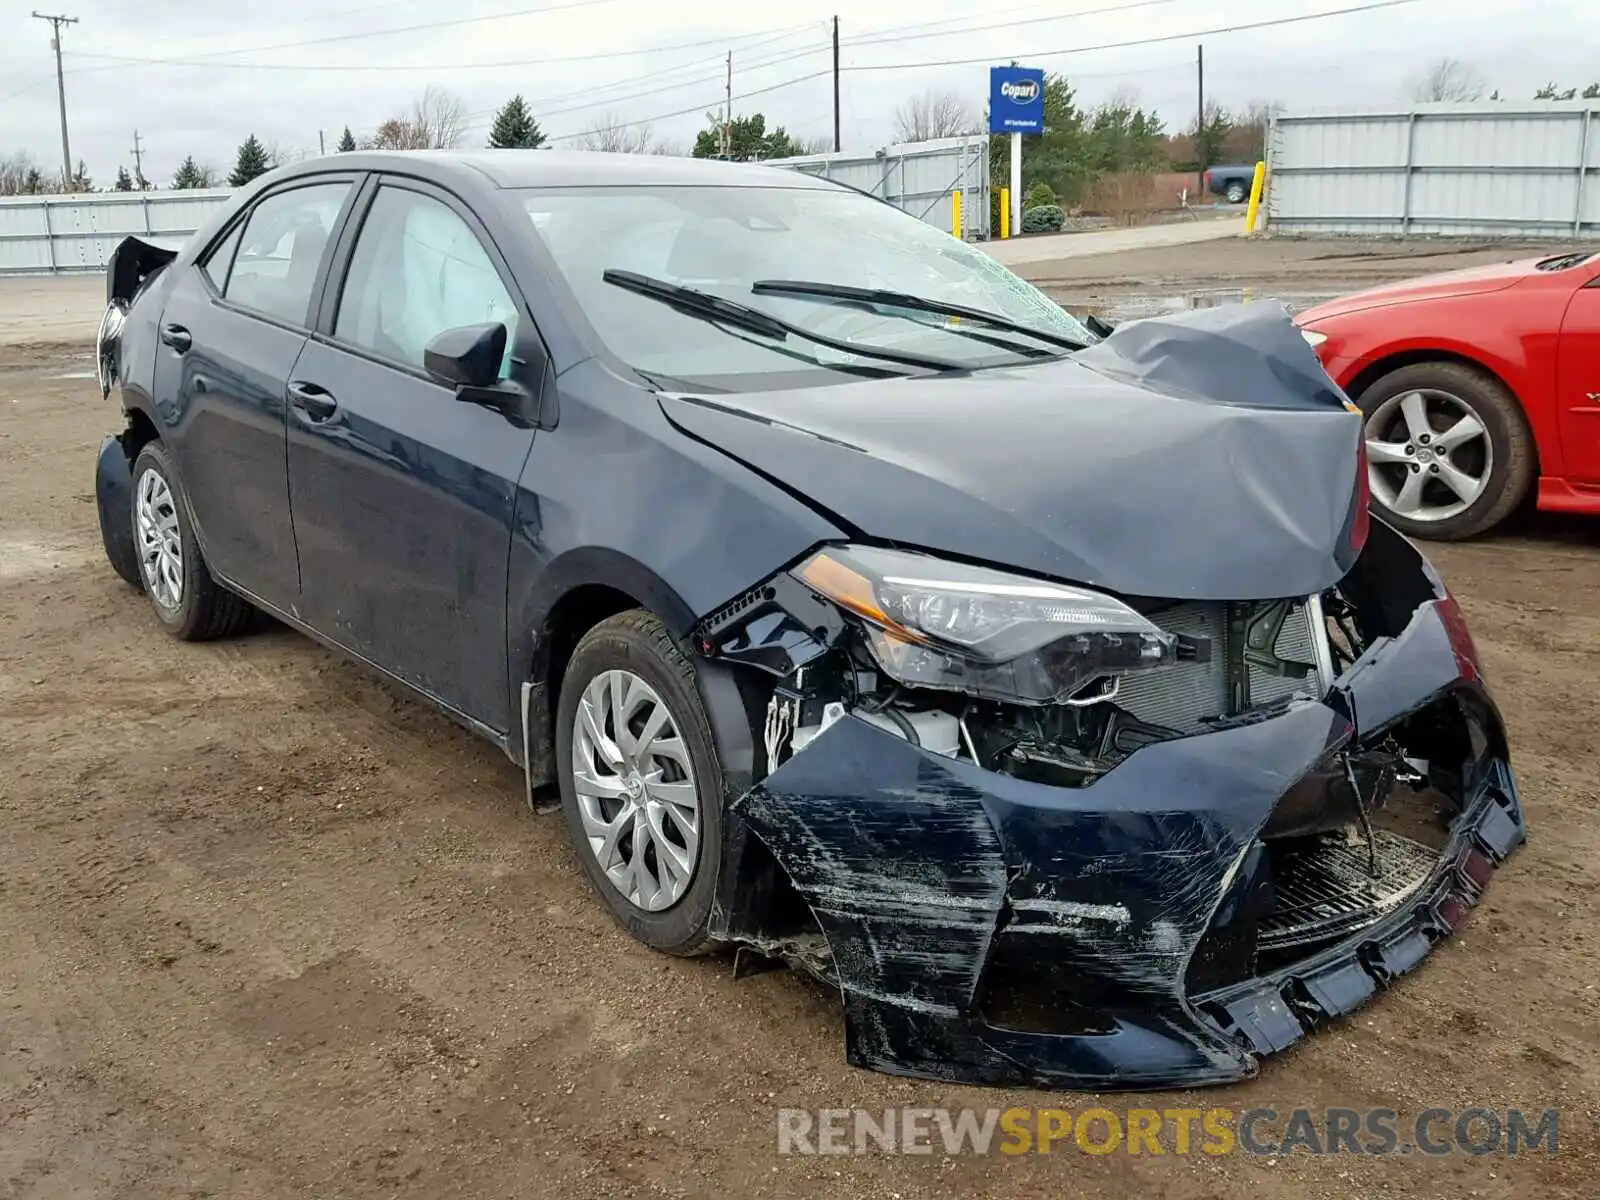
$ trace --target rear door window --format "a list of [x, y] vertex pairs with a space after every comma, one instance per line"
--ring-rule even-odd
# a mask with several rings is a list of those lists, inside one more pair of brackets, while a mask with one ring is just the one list
[[306, 326], [312, 293], [321, 263], [327, 252], [337, 218], [353, 184], [343, 181], [305, 186], [270, 195], [257, 204], [248, 217], [223, 291], [226, 300], [295, 325]]

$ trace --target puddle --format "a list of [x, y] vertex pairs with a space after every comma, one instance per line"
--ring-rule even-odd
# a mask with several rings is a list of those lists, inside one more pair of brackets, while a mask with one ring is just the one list
[[1236, 303], [1251, 303], [1264, 300], [1282, 302], [1291, 314], [1345, 293], [1335, 290], [1320, 292], [1287, 292], [1268, 289], [1232, 288], [1108, 296], [1092, 304], [1073, 298], [1062, 301], [1064, 309], [1080, 317], [1092, 313], [1116, 322], [1160, 316]]

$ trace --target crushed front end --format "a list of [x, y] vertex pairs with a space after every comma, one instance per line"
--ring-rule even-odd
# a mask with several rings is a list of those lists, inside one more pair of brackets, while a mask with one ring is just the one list
[[[732, 800], [719, 910], [721, 936], [814, 973], [840, 989], [852, 1063], [890, 1072], [957, 1081], [1099, 1090], [1222, 1083], [1252, 1074], [1258, 1061], [1386, 988], [1452, 931], [1526, 833], [1501, 726], [1455, 601], [1413, 546], [1375, 522], [1356, 561], [1337, 584], [1315, 595], [1246, 603], [1114, 599], [1086, 590], [976, 581], [959, 565], [913, 572], [900, 552], [853, 548], [813, 557], [706, 619], [695, 634], [703, 657], [747, 669], [746, 706], [765, 735], [752, 788]], [[958, 653], [964, 631], [979, 627], [985, 647], [1007, 639], [1012, 661]], [[1033, 626], [1054, 622], [1084, 636], [1048, 644]]]

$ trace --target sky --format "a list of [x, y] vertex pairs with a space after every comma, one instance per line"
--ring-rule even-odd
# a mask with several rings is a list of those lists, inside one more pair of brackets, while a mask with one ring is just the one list
[[[1526, 99], [1546, 80], [1580, 88], [1600, 76], [1600, 31], [1591, 0], [1430, 0], [1271, 27], [1221, 32], [1223, 28], [1354, 7], [1372, 0], [1075, 0], [979, 8], [966, 0], [877, 0], [870, 6], [841, 6], [837, 0], [797, 0], [765, 10], [750, 4], [673, 5], [652, 0], [279, 0], [247, 8], [187, 0], [47, 0], [51, 11], [79, 18], [62, 33], [71, 152], [100, 187], [110, 185], [120, 164], [131, 168], [137, 128], [147, 177], [164, 186], [187, 154], [226, 172], [247, 133], [288, 155], [331, 151], [346, 124], [360, 139], [433, 84], [460, 96], [472, 119], [466, 144], [482, 146], [495, 108], [519, 91], [557, 144], [607, 120], [644, 123], [655, 140], [684, 151], [725, 94], [726, 55], [732, 50], [735, 114], [759, 111], [800, 138], [832, 141], [831, 26], [839, 8], [841, 39], [841, 136], [845, 151], [867, 152], [893, 141], [895, 108], [929, 90], [954, 92], [981, 116], [987, 95], [987, 64], [1013, 61], [1068, 75], [1084, 104], [1127, 95], [1158, 111], [1174, 133], [1192, 123], [1196, 104], [1196, 45], [1204, 45], [1206, 94], [1229, 108], [1269, 99], [1292, 111], [1381, 106], [1404, 102], [1414, 79], [1442, 56], [1465, 61], [1508, 99]], [[59, 171], [61, 148], [50, 26], [20, 0], [0, 10], [0, 157], [26, 150], [47, 171]]]

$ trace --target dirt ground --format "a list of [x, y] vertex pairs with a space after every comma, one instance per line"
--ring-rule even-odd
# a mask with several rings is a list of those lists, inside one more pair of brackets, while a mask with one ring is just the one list
[[1242, 299], [1282, 299], [1292, 311], [1322, 300], [1392, 280], [1559, 252], [1563, 246], [1549, 242], [1466, 241], [1435, 239], [1320, 239], [1281, 237], [1232, 238], [1029, 264], [1022, 273], [1074, 311], [1096, 311], [1118, 320]]
[[[1388, 1106], [1406, 1118], [1430, 1107], [1561, 1108], [1560, 1155], [1423, 1158], [1084, 1155], [779, 1157], [778, 1108], [1090, 1105], [1095, 1098], [941, 1086], [861, 1072], [845, 1064], [836, 1000], [782, 970], [735, 981], [728, 958], [677, 961], [646, 952], [613, 926], [570, 858], [558, 818], [527, 814], [516, 769], [495, 750], [299, 636], [276, 628], [201, 647], [164, 638], [141, 596], [115, 577], [101, 556], [92, 495], [93, 453], [117, 410], [97, 397], [84, 347], [0, 347], [0, 1176], [0, 1197], [624, 1197], [833, 1195], [882, 1199], [1142, 1195], [1177, 1200], [1593, 1196], [1600, 1163], [1600, 790], [1594, 688], [1600, 676], [1600, 524], [1530, 518], [1486, 542], [1430, 550], [1464, 605], [1509, 726], [1533, 834], [1463, 929], [1395, 990], [1267, 1063], [1255, 1081], [1209, 1092], [1099, 1097], [1112, 1107]], [[1168, 264], [1075, 262], [1080, 290], [1149, 288]], [[1375, 264], [1330, 261], [1291, 244], [1295, 285]], [[1261, 269], [1208, 244], [1188, 251], [1199, 261], [1247, 274]]]

